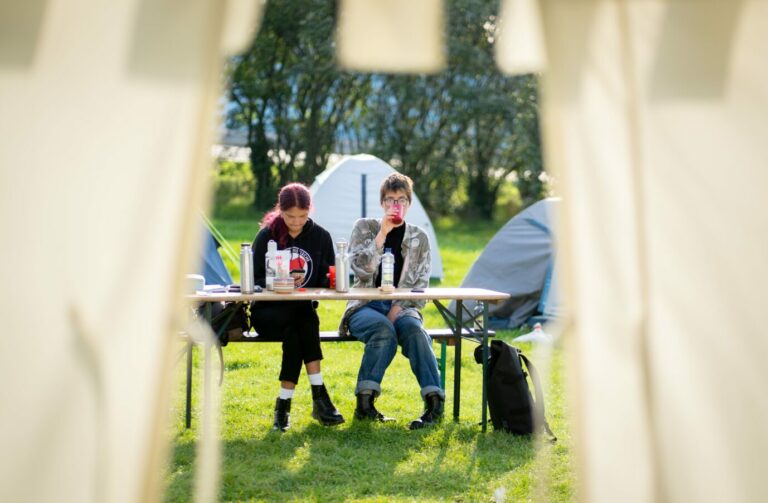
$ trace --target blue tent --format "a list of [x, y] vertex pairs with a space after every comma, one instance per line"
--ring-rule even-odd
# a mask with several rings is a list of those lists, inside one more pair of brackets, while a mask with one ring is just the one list
[[227, 285], [232, 284], [232, 278], [223, 261], [218, 249], [221, 245], [214, 237], [207, 227], [204, 230], [205, 234], [203, 246], [201, 250], [201, 265], [198, 273], [204, 276], [206, 285], [216, 284], [221, 285]]
[[[489, 313], [491, 317], [489, 325], [493, 328], [516, 328], [525, 323], [542, 322], [551, 320], [562, 314], [564, 309], [558, 283], [559, 277], [555, 251], [554, 219], [559, 200], [555, 198], [548, 198], [532, 205], [512, 218], [491, 240], [465, 276], [461, 286], [484, 288], [510, 293], [511, 298], [504, 302], [490, 305]], [[473, 309], [472, 302], [466, 302], [468, 308]]]

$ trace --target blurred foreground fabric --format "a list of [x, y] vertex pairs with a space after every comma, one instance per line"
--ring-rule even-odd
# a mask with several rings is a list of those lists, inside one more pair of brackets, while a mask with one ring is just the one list
[[168, 439], [167, 429], [173, 333], [180, 328], [182, 277], [198, 254], [200, 235], [196, 212], [208, 204], [207, 169], [224, 52], [241, 46], [254, 32], [257, 2], [197, 0], [127, 0], [100, 2], [81, 0], [32, 0], [0, 3], [0, 234], [4, 237], [0, 260], [0, 404], [0, 501], [138, 502], [160, 500]]
[[560, 256], [568, 276], [566, 296], [572, 313], [573, 398], [578, 448], [579, 483], [584, 501], [607, 502], [755, 502], [768, 500], [764, 471], [768, 442], [768, 365], [768, 320], [764, 288], [768, 275], [768, 130], [768, 1], [588, 1], [542, 0], [541, 8], [548, 62], [543, 79], [544, 135], [547, 163], [559, 181], [563, 202]]
[[[518, 57], [501, 68], [542, 68], [543, 133], [548, 169], [554, 173], [563, 199], [558, 257], [563, 268], [573, 377], [570, 381], [575, 413], [580, 500], [604, 502], [768, 501], [762, 466], [768, 447], [767, 338], [763, 285], [768, 278], [768, 204], [762, 192], [768, 187], [768, 64], [768, 2], [761, 0], [702, 1], [694, 0], [505, 0], [506, 12], [521, 12], [542, 26], [517, 39], [545, 45], [520, 55], [507, 46], [499, 57]], [[179, 321], [182, 279], [199, 249], [196, 210], [207, 203], [206, 169], [223, 54], [243, 45], [261, 2], [196, 0], [181, 3], [170, 0], [31, 0], [0, 3], [0, 233], [4, 239], [0, 259], [0, 404], [0, 501], [151, 501], [159, 499], [165, 459], [171, 340]], [[361, 2], [341, 19], [354, 29], [356, 18], [383, 20], [377, 30], [385, 41], [367, 50], [415, 56], [401, 68], [411, 71], [437, 71], [442, 64], [438, 2], [425, 3], [430, 23], [409, 22], [413, 43], [399, 44], [397, 10], [410, 2]], [[366, 30], [350, 29], [339, 35], [339, 43], [365, 49]], [[345, 66], [375, 69], [362, 53], [347, 53]]]

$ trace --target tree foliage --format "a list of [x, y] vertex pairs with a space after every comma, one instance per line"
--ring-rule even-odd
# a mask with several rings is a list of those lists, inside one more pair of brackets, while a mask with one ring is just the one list
[[437, 75], [401, 75], [349, 73], [337, 69], [334, 60], [335, 2], [318, 0], [274, 1], [269, 2], [260, 32], [249, 52], [231, 61], [229, 127], [246, 129], [256, 185], [255, 202], [263, 206], [274, 200], [275, 189], [286, 182], [297, 180], [308, 183], [324, 168], [331, 152], [348, 153], [368, 152], [380, 157], [416, 180], [419, 196], [426, 208], [434, 212], [452, 211], [459, 200], [463, 211], [490, 218], [503, 183], [516, 183], [525, 204], [541, 198], [545, 191], [539, 136], [537, 83], [535, 76], [505, 76], [497, 70], [494, 59], [497, 2], [489, 0], [452, 0], [448, 2], [448, 67]]
[[228, 127], [246, 129], [253, 173], [256, 180], [255, 203], [265, 205], [272, 201], [277, 188], [291, 181], [309, 182], [326, 167], [329, 155], [333, 152], [340, 125], [346, 121], [359, 100], [367, 94], [368, 76], [340, 72], [334, 62], [333, 32], [335, 24], [334, 1], [293, 0], [289, 1], [270, 1], [267, 5], [262, 27], [251, 49], [230, 62], [231, 72], [229, 91], [231, 102], [228, 115]]

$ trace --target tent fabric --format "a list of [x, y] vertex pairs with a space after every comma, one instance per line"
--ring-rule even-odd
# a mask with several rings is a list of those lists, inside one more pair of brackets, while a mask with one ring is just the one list
[[[540, 307], [544, 307], [544, 313], [554, 317], [563, 311], [556, 291], [557, 281], [553, 280], [553, 270], [555, 261], [554, 216], [559, 204], [559, 198], [547, 198], [532, 205], [511, 218], [495, 235], [472, 265], [460, 286], [492, 289], [510, 294], [510, 300], [490, 306], [489, 313], [495, 319], [495, 328], [515, 328], [523, 324]], [[466, 302], [467, 307], [472, 310], [474, 303]]]
[[563, 264], [563, 283], [571, 314], [569, 336], [572, 376], [581, 500], [595, 502], [667, 502], [768, 501], [764, 466], [768, 443], [768, 382], [765, 285], [768, 280], [768, 148], [768, 65], [764, 64], [768, 48], [768, 2], [757, 0], [722, 2], [674, 1], [541, 0], [548, 63], [542, 91], [545, 157], [563, 196], [559, 259]]
[[[191, 0], [185, 2], [34, 0], [27, 2], [3, 2], [0, 18], [0, 142], [0, 233], [20, 246], [5, 246], [0, 253], [0, 306], [0, 392], [3, 410], [0, 421], [0, 501], [136, 502], [161, 500], [167, 453], [175, 337], [184, 314], [183, 281], [201, 247], [197, 210], [206, 208], [211, 139], [224, 57], [221, 47], [226, 9], [236, 19], [238, 1]], [[239, 38], [229, 32], [228, 45]]]
[[[313, 199], [312, 218], [330, 232], [335, 242], [343, 239], [349, 242], [352, 229], [356, 220], [363, 217], [376, 218], [382, 215], [379, 190], [383, 180], [396, 170], [379, 158], [365, 153], [342, 158], [339, 162], [319, 174], [310, 188]], [[427, 233], [431, 248], [431, 278], [443, 278], [443, 268], [436, 235], [430, 219], [418, 198], [418, 181], [414, 181], [412, 203], [406, 216], [407, 222], [419, 226]]]
[[217, 284], [220, 285], [227, 285], [232, 284], [232, 279], [230, 274], [224, 263], [222, 258], [218, 250], [221, 245], [217, 241], [209, 230], [205, 227], [204, 232], [203, 245], [201, 250], [201, 254], [199, 270], [205, 279], [207, 285]]

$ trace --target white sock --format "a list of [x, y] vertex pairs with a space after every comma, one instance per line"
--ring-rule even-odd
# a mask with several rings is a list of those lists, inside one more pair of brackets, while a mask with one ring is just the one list
[[323, 383], [322, 373], [320, 372], [319, 372], [315, 374], [308, 374], [309, 381], [311, 385], [322, 385]]
[[282, 399], [291, 399], [294, 393], [294, 389], [289, 389], [281, 387], [279, 393], [279, 398]]

